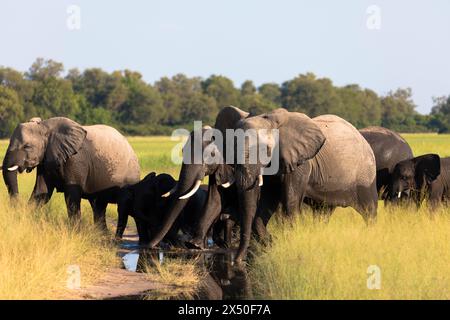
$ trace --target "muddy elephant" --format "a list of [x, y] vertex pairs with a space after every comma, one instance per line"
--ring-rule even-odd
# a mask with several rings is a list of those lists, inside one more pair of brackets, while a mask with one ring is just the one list
[[108, 203], [116, 203], [121, 187], [138, 182], [140, 177], [140, 169], [137, 157], [127, 140], [118, 131], [111, 127], [102, 125], [83, 126], [69, 119], [61, 117], [56, 117], [45, 120], [34, 118], [28, 122], [19, 124], [13, 132], [2, 166], [3, 177], [11, 198], [18, 194], [17, 172], [37, 170], [36, 182], [30, 200], [39, 204], [47, 203], [55, 190], [64, 194], [70, 221], [75, 222], [80, 219], [80, 203], [82, 198], [89, 200], [94, 212], [94, 221], [101, 227], [106, 229], [105, 213]]
[[[397, 133], [382, 127], [372, 126], [359, 130], [362, 135], [370, 145], [374, 153], [376, 162], [377, 174], [377, 189], [380, 199], [387, 199], [387, 195], [390, 193], [389, 186], [392, 186], [392, 175], [395, 165], [401, 161], [413, 158], [413, 153], [408, 143]], [[407, 197], [407, 195], [403, 193], [403, 197]]]
[[[178, 182], [169, 174], [157, 174], [152, 172], [139, 182], [133, 185], [125, 187], [118, 204], [118, 208], [119, 216], [117, 225], [116, 238], [121, 239], [127, 224], [128, 216], [133, 216], [135, 220], [139, 237], [139, 243], [144, 246], [148, 245], [150, 238], [161, 224], [166, 214], [171, 200], [170, 194]], [[167, 234], [164, 238], [165, 242], [172, 245], [179, 246], [181, 243], [178, 238], [179, 231], [189, 234], [192, 233], [192, 228], [200, 213], [205, 203], [207, 195], [207, 186], [202, 185], [196, 191], [188, 200], [185, 206]]]
[[449, 204], [450, 196], [450, 158], [441, 158], [436, 154], [427, 154], [399, 162], [395, 167], [392, 176], [392, 185], [389, 196], [392, 200], [396, 200], [403, 193], [408, 192], [418, 208], [423, 200], [427, 199], [430, 206], [434, 208], [442, 202]]
[[[275, 175], [282, 178], [281, 190], [282, 194], [281, 201], [285, 212], [290, 215], [299, 210], [302, 202], [306, 197], [317, 209], [326, 208], [327, 213], [331, 213], [336, 206], [351, 206], [359, 212], [367, 223], [375, 221], [377, 210], [376, 169], [375, 159], [372, 149], [359, 132], [348, 122], [334, 115], [324, 115], [312, 119], [301, 113], [289, 112], [284, 109], [277, 109], [269, 113], [236, 121], [235, 128], [245, 132], [252, 130], [257, 132], [257, 140], [248, 143], [243, 151], [244, 162], [235, 164], [235, 181], [238, 192], [238, 198], [241, 220], [241, 233], [240, 244], [236, 259], [238, 262], [244, 258], [249, 244], [252, 225], [258, 209], [261, 187], [263, 183], [262, 172], [264, 166], [260, 161], [252, 162], [249, 157], [252, 149], [268, 149], [272, 157], [271, 164], [278, 160], [279, 168]], [[278, 141], [274, 137], [274, 132], [278, 132]]]

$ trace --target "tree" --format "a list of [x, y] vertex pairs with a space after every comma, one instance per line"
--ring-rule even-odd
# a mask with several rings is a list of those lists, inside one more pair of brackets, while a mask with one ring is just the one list
[[233, 82], [229, 79], [223, 76], [212, 75], [208, 78], [202, 82], [202, 87], [205, 94], [215, 99], [219, 108], [226, 106], [233, 105], [237, 106], [239, 102], [239, 92], [234, 86]]
[[36, 114], [33, 116], [38, 116], [42, 118], [47, 118], [57, 116], [62, 116], [70, 118], [75, 118], [79, 111], [78, 101], [72, 89], [72, 86], [70, 81], [53, 77], [48, 77], [37, 82], [32, 99]]
[[334, 114], [341, 109], [341, 102], [335, 88], [330, 80], [326, 78], [317, 79], [313, 73], [308, 73], [305, 75], [300, 75], [293, 79], [283, 83], [281, 89], [282, 94], [281, 98], [282, 104], [285, 108], [291, 111], [303, 112], [312, 117], [329, 113]]
[[246, 110], [252, 114], [256, 115], [269, 112], [277, 108], [278, 106], [272, 102], [264, 98], [259, 94], [254, 94], [252, 95], [247, 95], [242, 97], [241, 100], [241, 104], [245, 110]]
[[12, 89], [6, 87], [0, 84], [0, 137], [3, 138], [8, 137], [12, 132], [16, 126], [21, 120], [23, 116], [23, 108], [19, 101], [17, 93]]
[[431, 113], [430, 126], [435, 129], [440, 133], [446, 133], [450, 132], [450, 94], [449, 96], [445, 96], [433, 98], [433, 102], [434, 106], [432, 108]]
[[157, 124], [160, 120], [164, 118], [164, 110], [161, 97], [158, 91], [150, 85], [143, 81], [141, 74], [127, 70], [124, 70], [124, 81], [129, 93], [126, 101], [121, 106], [119, 111], [120, 119], [123, 123], [138, 124]]
[[23, 107], [24, 118], [32, 118], [35, 114], [35, 108], [32, 101], [33, 94], [34, 92], [35, 82], [31, 80], [26, 79], [22, 73], [10, 68], [0, 68], [0, 85], [4, 86], [13, 90], [16, 92], [20, 103]]
[[241, 86], [241, 95], [243, 96], [248, 95], [252, 95], [256, 93], [256, 88], [252, 81], [250, 80], [248, 80], [244, 82], [243, 83]]
[[382, 114], [382, 126], [388, 128], [398, 131], [411, 131], [415, 124], [414, 117], [416, 113], [415, 109], [416, 107], [412, 99], [412, 90], [409, 88], [403, 89], [399, 88], [394, 92], [389, 92], [386, 96], [381, 98]]
[[268, 83], [261, 85], [258, 89], [259, 94], [265, 99], [277, 105], [281, 105], [281, 90], [278, 84], [274, 83]]
[[211, 123], [217, 113], [217, 101], [211, 96], [204, 94], [202, 88], [202, 79], [197, 77], [189, 78], [183, 74], [177, 74], [171, 78], [163, 77], [155, 84], [161, 95], [166, 112], [166, 118], [164, 123], [168, 125], [178, 125], [191, 123], [196, 120], [201, 120], [207, 123]]
[[52, 60], [46, 60], [42, 58], [37, 58], [35, 62], [32, 65], [29, 70], [25, 75], [27, 79], [41, 81], [45, 80], [49, 78], [59, 78], [64, 70], [63, 64]]

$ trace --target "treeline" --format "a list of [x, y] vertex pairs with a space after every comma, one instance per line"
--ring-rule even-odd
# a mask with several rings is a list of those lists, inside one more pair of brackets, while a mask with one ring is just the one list
[[0, 67], [0, 137], [8, 137], [17, 124], [33, 117], [48, 118], [54, 116], [66, 116], [84, 124], [104, 123], [112, 125], [131, 135], [169, 134], [174, 127], [191, 127], [194, 120], [201, 120], [211, 125], [219, 109], [226, 105], [234, 105], [256, 114], [266, 112], [282, 106], [289, 110], [303, 112], [312, 117], [322, 114], [336, 114], [346, 119], [359, 128], [371, 125], [380, 125], [401, 132], [450, 132], [450, 96], [435, 98], [432, 112], [428, 115], [419, 114], [411, 97], [412, 93], [410, 89], [398, 89], [380, 97], [373, 91], [354, 84], [341, 87], [335, 86], [329, 78], [318, 78], [312, 73], [302, 74], [281, 84], [267, 83], [257, 87], [248, 79], [238, 89], [231, 80], [223, 76], [213, 75], [206, 79], [179, 74], [170, 78], [164, 77], [152, 84], [146, 83], [140, 73], [128, 70], [109, 73], [97, 68], [87, 69], [81, 72], [77, 69], [72, 69], [65, 73], [63, 63], [38, 58], [25, 73], [10, 68]]

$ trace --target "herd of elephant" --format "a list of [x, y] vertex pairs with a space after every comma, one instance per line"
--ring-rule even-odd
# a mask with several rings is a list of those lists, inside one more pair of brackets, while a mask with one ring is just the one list
[[[266, 227], [273, 214], [278, 211], [289, 217], [308, 206], [316, 217], [329, 217], [337, 206], [352, 207], [361, 214], [368, 225], [376, 220], [378, 200], [382, 199], [387, 203], [413, 202], [419, 207], [425, 198], [432, 207], [450, 200], [450, 158], [441, 158], [434, 153], [415, 157], [409, 145], [399, 134], [380, 127], [370, 127], [358, 131], [353, 125], [338, 116], [326, 115], [310, 118], [304, 114], [280, 109], [260, 115], [253, 115], [232, 106], [226, 106], [218, 113], [213, 129], [224, 133], [228, 129], [278, 129], [279, 166], [277, 174], [261, 176], [262, 163], [182, 163], [178, 183], [171, 175], [150, 173], [140, 181], [140, 168], [136, 154], [126, 139], [114, 128], [103, 125], [82, 126], [70, 119], [59, 117], [43, 120], [36, 118], [18, 125], [13, 132], [2, 166], [4, 180], [11, 198], [18, 194], [17, 172], [37, 170], [35, 185], [30, 200], [39, 205], [47, 203], [55, 190], [64, 194], [70, 221], [79, 221], [81, 199], [88, 199], [93, 209], [95, 223], [106, 230], [105, 211], [110, 202], [118, 205], [117, 239], [122, 237], [130, 215], [135, 219], [141, 245], [152, 248], [163, 242], [178, 246], [201, 249], [206, 248], [206, 241], [211, 235], [217, 245], [229, 247], [235, 225], [240, 227], [239, 247], [236, 256], [237, 261], [245, 260], [251, 236], [263, 242], [269, 239]], [[191, 133], [184, 148], [191, 148], [196, 141], [205, 149], [219, 142], [211, 138], [205, 140], [206, 134], [212, 127], [203, 127], [200, 134]], [[208, 185], [200, 184], [208, 175]]]

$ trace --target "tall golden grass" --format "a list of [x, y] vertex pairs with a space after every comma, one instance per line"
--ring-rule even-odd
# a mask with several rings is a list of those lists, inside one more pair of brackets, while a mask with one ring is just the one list
[[0, 260], [0, 299], [56, 299], [64, 292], [67, 296], [68, 267], [74, 264], [80, 268], [81, 284], [83, 286], [91, 283], [103, 272], [109, 267], [118, 265], [116, 254], [116, 249], [108, 237], [106, 237], [89, 222], [84, 221], [77, 230], [69, 226], [65, 211], [59, 206], [52, 205], [39, 209], [34, 209], [22, 203], [18, 203], [15, 207], [10, 206], [6, 197], [1, 197], [0, 210]]
[[[282, 299], [450, 299], [450, 208], [442, 208], [433, 212], [428, 211], [425, 203], [419, 211], [414, 208], [399, 208], [388, 211], [380, 201], [378, 212], [378, 221], [373, 227], [367, 227], [360, 216], [352, 208], [338, 208], [328, 223], [318, 223], [313, 221], [311, 213], [296, 217], [292, 223], [288, 223], [282, 219], [272, 219], [268, 226], [273, 238], [271, 245], [257, 248], [256, 257], [252, 262], [250, 273], [256, 296], [261, 298]], [[431, 134], [408, 134], [404, 136], [410, 144], [416, 156], [427, 153], [439, 153], [442, 157], [450, 156], [450, 136]], [[370, 282], [379, 276], [381, 280], [379, 289]], [[381, 273], [373, 274], [369, 266], [376, 266]]]

